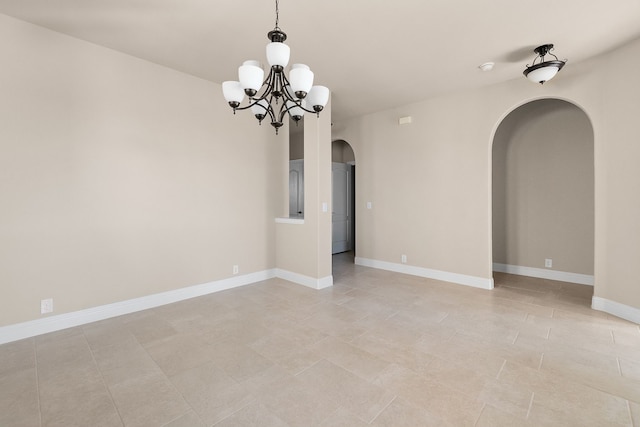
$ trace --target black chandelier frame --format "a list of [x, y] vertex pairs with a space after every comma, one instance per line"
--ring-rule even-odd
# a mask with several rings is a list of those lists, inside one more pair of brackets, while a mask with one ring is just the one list
[[[280, 127], [282, 127], [284, 118], [287, 113], [296, 124], [301, 120], [303, 116], [298, 114], [292, 114], [291, 111], [298, 108], [309, 113], [315, 113], [318, 117], [324, 107], [321, 105], [312, 106], [313, 109], [308, 109], [303, 101], [307, 94], [306, 92], [298, 91], [292, 94], [290, 83], [285, 74], [283, 65], [272, 65], [269, 72], [260, 89], [264, 88], [263, 92], [257, 96], [258, 92], [254, 89], [248, 88], [244, 89], [245, 94], [249, 97], [249, 105], [242, 107], [240, 102], [230, 100], [229, 104], [233, 109], [234, 114], [238, 111], [246, 110], [256, 106], [262, 109], [263, 113], [254, 113], [260, 124], [268, 115], [271, 121], [271, 125], [275, 128], [277, 134]], [[276, 0], [276, 17], [275, 26], [273, 30], [267, 33], [268, 39], [272, 42], [283, 43], [287, 38], [286, 33], [279, 28], [279, 0]], [[276, 113], [273, 106], [281, 103], [280, 110]], [[293, 103], [288, 105], [289, 102]]]

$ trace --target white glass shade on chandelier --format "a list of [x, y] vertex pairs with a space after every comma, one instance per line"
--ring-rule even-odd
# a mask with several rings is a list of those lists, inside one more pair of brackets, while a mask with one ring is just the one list
[[[268, 38], [272, 41], [266, 45], [266, 52], [267, 60], [270, 67], [267, 77], [259, 62], [254, 60], [245, 61], [238, 69], [238, 81], [224, 81], [222, 87], [224, 97], [234, 111], [250, 109], [260, 123], [265, 117], [269, 116], [272, 125], [276, 130], [276, 134], [283, 123], [284, 118], [287, 114], [296, 122], [300, 121], [306, 112], [319, 114], [324, 108], [328, 102], [330, 93], [328, 88], [324, 86], [313, 85], [314, 79], [314, 74], [306, 64], [291, 64], [288, 79], [284, 71], [290, 61], [290, 47], [284, 44], [287, 36], [278, 26], [278, 1], [276, 0], [276, 28], [268, 33]], [[246, 96], [249, 101], [248, 105], [241, 106]]]
[[270, 42], [266, 47], [266, 53], [268, 62], [270, 66], [278, 65], [284, 68], [287, 66], [290, 58], [290, 50], [289, 46], [281, 42]]

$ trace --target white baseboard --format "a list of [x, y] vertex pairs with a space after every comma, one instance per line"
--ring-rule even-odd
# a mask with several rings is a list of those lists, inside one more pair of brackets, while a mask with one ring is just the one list
[[276, 269], [275, 271], [276, 277], [295, 283], [312, 288], [317, 290], [322, 289], [333, 286], [333, 275], [318, 279], [314, 278], [304, 275], [281, 269]]
[[512, 265], [497, 263], [493, 263], [493, 270], [499, 272], [546, 279], [573, 283], [594, 286], [594, 275], [589, 275], [537, 268]]
[[114, 303], [90, 308], [68, 313], [50, 316], [39, 319], [11, 325], [0, 327], [0, 344], [6, 343], [89, 323], [164, 305], [225, 290], [254, 283], [276, 277], [276, 269], [271, 269], [258, 272], [193, 286]]
[[402, 273], [422, 277], [449, 282], [489, 290], [494, 288], [494, 284], [493, 279], [478, 277], [419, 267], [376, 260], [366, 258], [356, 257], [354, 264], [375, 268]]
[[593, 296], [592, 299], [592, 308], [595, 310], [602, 311], [607, 313], [635, 323], [640, 324], [640, 309], [599, 297]]

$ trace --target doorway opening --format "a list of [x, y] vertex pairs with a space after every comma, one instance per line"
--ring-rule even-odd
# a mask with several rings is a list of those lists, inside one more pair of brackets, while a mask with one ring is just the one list
[[356, 189], [355, 176], [356, 165], [354, 151], [347, 141], [339, 139], [332, 142], [332, 249], [334, 272], [337, 265], [344, 263], [353, 264], [355, 256], [355, 234], [356, 230], [355, 221], [355, 193]]
[[297, 123], [290, 119], [289, 124], [289, 218], [304, 218], [304, 118]]
[[593, 285], [595, 220], [594, 185], [594, 137], [591, 122], [583, 110], [569, 102], [557, 99], [540, 99], [520, 106], [507, 115], [496, 130], [492, 151], [492, 250], [495, 287], [512, 288], [530, 288], [536, 281], [517, 279], [518, 275], [539, 278], [544, 288], [536, 291], [551, 292], [551, 297], [584, 298], [586, 305], [590, 304], [594, 288], [582, 285]]

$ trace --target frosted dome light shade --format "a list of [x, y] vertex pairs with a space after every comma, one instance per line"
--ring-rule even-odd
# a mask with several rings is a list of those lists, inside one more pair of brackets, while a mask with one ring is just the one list
[[244, 99], [245, 94], [240, 82], [236, 81], [226, 81], [222, 83], [223, 95], [227, 102], [234, 102], [241, 103]]
[[313, 86], [308, 93], [306, 98], [307, 104], [313, 107], [318, 106], [325, 107], [329, 99], [330, 92], [328, 88], [323, 86]]
[[271, 66], [279, 66], [286, 67], [289, 61], [290, 57], [290, 50], [289, 46], [283, 43], [279, 42], [273, 42], [266, 45], [266, 54], [268, 62]]
[[239, 80], [241, 85], [243, 89], [252, 89], [257, 91], [261, 88], [264, 81], [264, 71], [259, 65], [259, 61], [248, 60], [241, 65], [238, 70]]
[[251, 108], [251, 110], [254, 115], [259, 115], [257, 114], [265, 115], [267, 114], [268, 104], [268, 103], [265, 98], [255, 103]]
[[[307, 65], [301, 64], [293, 64], [290, 72], [289, 77], [291, 88], [294, 94], [298, 92], [306, 94], [310, 91], [313, 85], [314, 74]], [[302, 97], [296, 95], [299, 98], [304, 98], [304, 94]]]
[[559, 71], [558, 67], [554, 66], [545, 66], [547, 67], [542, 67], [531, 71], [527, 74], [527, 78], [532, 81], [538, 83], [545, 82], [553, 78]]
[[[291, 101], [287, 101], [287, 107], [291, 109], [289, 109], [289, 114], [292, 116], [300, 116], [300, 117], [304, 116], [304, 110], [299, 106], [295, 103]], [[306, 108], [306, 101], [302, 100], [301, 104], [303, 108]]]

